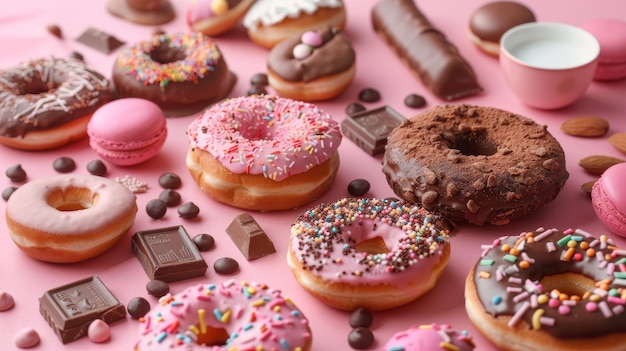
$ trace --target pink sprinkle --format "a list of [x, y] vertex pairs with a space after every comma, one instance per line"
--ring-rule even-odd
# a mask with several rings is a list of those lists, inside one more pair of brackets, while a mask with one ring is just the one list
[[557, 299], [556, 299], [553, 298], [549, 300], [549, 303], [548, 303], [550, 307], [555, 308], [559, 306], [560, 305], [560, 301]]
[[508, 324], [509, 327], [514, 327], [526, 312], [530, 307], [530, 303], [527, 301], [525, 301], [512, 317], [509, 321]]
[[598, 306], [603, 314], [604, 317], [606, 318], [610, 318], [612, 315], [612, 313], [606, 301], [601, 301], [598, 305]]
[[607, 299], [607, 301], [612, 303], [622, 305], [626, 304], [626, 301], [616, 296], [608, 296]]
[[588, 302], [585, 307], [588, 312], [595, 312], [597, 309], [597, 304], [593, 302]]
[[541, 317], [540, 319], [540, 323], [543, 325], [550, 326], [554, 326], [555, 322], [555, 319], [550, 317]]
[[558, 312], [562, 315], [566, 315], [570, 313], [570, 309], [569, 307], [565, 305], [562, 305], [558, 307]]
[[546, 243], [546, 247], [548, 252], [552, 252], [556, 251], [556, 248], [554, 242], [550, 242], [552, 241]]

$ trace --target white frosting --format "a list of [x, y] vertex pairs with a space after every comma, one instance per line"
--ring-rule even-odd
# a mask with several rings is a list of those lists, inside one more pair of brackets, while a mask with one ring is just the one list
[[256, 28], [261, 24], [265, 26], [270, 26], [281, 22], [287, 18], [298, 18], [302, 13], [311, 14], [324, 7], [337, 8], [343, 6], [342, 0], [257, 0], [246, 14], [244, 18], [243, 23], [246, 28]]

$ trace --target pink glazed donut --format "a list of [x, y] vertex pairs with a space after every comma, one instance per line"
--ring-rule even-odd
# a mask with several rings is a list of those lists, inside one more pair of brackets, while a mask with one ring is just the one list
[[415, 300], [433, 287], [447, 264], [450, 253], [449, 237], [453, 226], [446, 220], [410, 203], [385, 199], [346, 199], [331, 203], [322, 204], [303, 212], [292, 226], [287, 261], [296, 279], [304, 289], [331, 307], [351, 311], [361, 307], [373, 311], [394, 308]]
[[176, 351], [209, 350], [213, 351], [256, 350], [308, 351], [311, 347], [312, 337], [308, 320], [289, 298], [283, 296], [279, 290], [274, 290], [263, 284], [255, 283], [237, 282], [231, 279], [219, 284], [201, 284], [190, 287], [180, 293], [174, 295], [168, 294], [160, 299], [160, 303], [141, 320], [140, 339], [133, 350], [138, 351], [155, 351], [159, 350]]
[[339, 124], [328, 114], [312, 104], [280, 97], [254, 95], [224, 100], [206, 110], [204, 114], [196, 118], [188, 127], [189, 147], [186, 163], [193, 177], [203, 191], [215, 200], [243, 209], [266, 211], [293, 209], [317, 199], [329, 189], [333, 182], [339, 165], [339, 155], [337, 150], [342, 138]]
[[391, 339], [379, 350], [382, 351], [433, 351], [440, 350], [471, 351], [476, 347], [473, 341], [466, 331], [458, 332], [454, 330], [448, 325], [430, 324], [432, 325], [424, 325], [414, 326], [393, 335]]

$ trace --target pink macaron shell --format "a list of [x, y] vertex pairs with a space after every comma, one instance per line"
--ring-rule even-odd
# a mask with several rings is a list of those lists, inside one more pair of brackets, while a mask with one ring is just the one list
[[[158, 154], [164, 145], [166, 138], [166, 132], [159, 141], [158, 139], [154, 144], [139, 148], [134, 148], [130, 147], [131, 143], [130, 142], [128, 150], [117, 150], [108, 148], [102, 144], [98, 144], [92, 139], [90, 139], [90, 146], [99, 156], [101, 158], [113, 164], [120, 166], [129, 166], [139, 164], [149, 160]], [[120, 144], [116, 144], [117, 147]]]
[[626, 237], [626, 188], [623, 187], [623, 182], [626, 177], [626, 163], [621, 163], [611, 167], [604, 172], [598, 181], [597, 180], [592, 189], [592, 204], [597, 216], [609, 231], [615, 234]]
[[596, 37], [600, 45], [600, 54], [598, 60], [598, 71], [594, 78], [601, 80], [607, 80], [618, 79], [626, 77], [626, 21], [609, 18], [602, 18], [583, 23], [580, 27], [584, 29]]

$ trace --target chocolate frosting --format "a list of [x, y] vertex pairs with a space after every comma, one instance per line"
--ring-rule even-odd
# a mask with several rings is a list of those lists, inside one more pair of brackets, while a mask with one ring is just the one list
[[323, 44], [313, 50], [312, 54], [302, 59], [296, 59], [293, 55], [293, 50], [295, 46], [301, 43], [301, 34], [296, 35], [277, 44], [271, 51], [268, 58], [268, 68], [285, 80], [289, 81], [298, 82], [302, 81], [309, 82], [322, 77], [331, 75], [348, 70], [355, 63], [355, 52], [349, 40], [344, 34], [334, 27], [327, 27], [317, 30], [323, 40]]
[[419, 10], [413, 0], [380, 0], [372, 10], [372, 24], [375, 31], [379, 33], [403, 60], [418, 76], [426, 87], [439, 97], [445, 100], [452, 100], [479, 93], [482, 89], [477, 82], [475, 74], [471, 67], [459, 53], [454, 45], [447, 40], [444, 34], [437, 30]]
[[81, 61], [74, 59], [43, 58], [23, 63], [14, 68], [0, 71], [0, 135], [8, 137], [20, 137], [26, 135], [30, 131], [50, 129], [91, 114], [103, 104], [113, 99], [113, 91], [110, 82], [99, 73], [88, 67]]
[[479, 8], [472, 16], [470, 20], [470, 31], [480, 39], [495, 43], [499, 43], [501, 36], [509, 29], [517, 25], [536, 21], [534, 13], [528, 8], [520, 3], [509, 1], [499, 1], [487, 4]]
[[[529, 308], [522, 317], [530, 326], [536, 309], [543, 309], [543, 317], [554, 319], [554, 326], [542, 325], [540, 329], [558, 338], [586, 338], [626, 332], [626, 313], [622, 312], [624, 280], [618, 281], [610, 271], [609, 267], [624, 259], [624, 253], [612, 246], [610, 240], [606, 241], [594, 238], [584, 231], [570, 231], [566, 233], [553, 229], [545, 231], [538, 231], [532, 235], [533, 240], [528, 239], [529, 234], [525, 233], [517, 237], [511, 236], [499, 238], [493, 245], [487, 245], [481, 258], [475, 267], [474, 280], [479, 298], [486, 312], [494, 316], [504, 315], [513, 316], [524, 302], [531, 300], [530, 296], [522, 300], [518, 295], [525, 291], [533, 295], [550, 294], [550, 291], [542, 291], [541, 282], [542, 278], [567, 273], [582, 275], [596, 282], [610, 280], [606, 296], [596, 301], [597, 305], [605, 304], [609, 309], [607, 317], [600, 309], [591, 312], [587, 311], [587, 305], [593, 298], [583, 298], [580, 302], [568, 304], [569, 312], [565, 315], [559, 313], [558, 307], [552, 307], [545, 303]], [[519, 249], [518, 258], [514, 263], [509, 254], [508, 260], [503, 257], [508, 253], [501, 250], [505, 244]], [[580, 260], [573, 258], [568, 260], [565, 255], [568, 249], [570, 240], [575, 241], [574, 252], [581, 254]], [[524, 256], [526, 261], [534, 260], [527, 269], [518, 267]], [[618, 294], [613, 301], [606, 299], [612, 289], [623, 293]], [[594, 255], [587, 255], [586, 246], [594, 250]], [[603, 293], [592, 287], [591, 295]], [[554, 246], [554, 251], [549, 251], [548, 246]], [[520, 288], [522, 290], [513, 292], [512, 288]], [[534, 283], [527, 286], [526, 279]], [[497, 278], [499, 274], [505, 274], [501, 279]], [[494, 303], [494, 297], [502, 302]], [[567, 278], [558, 278], [562, 281]]]

